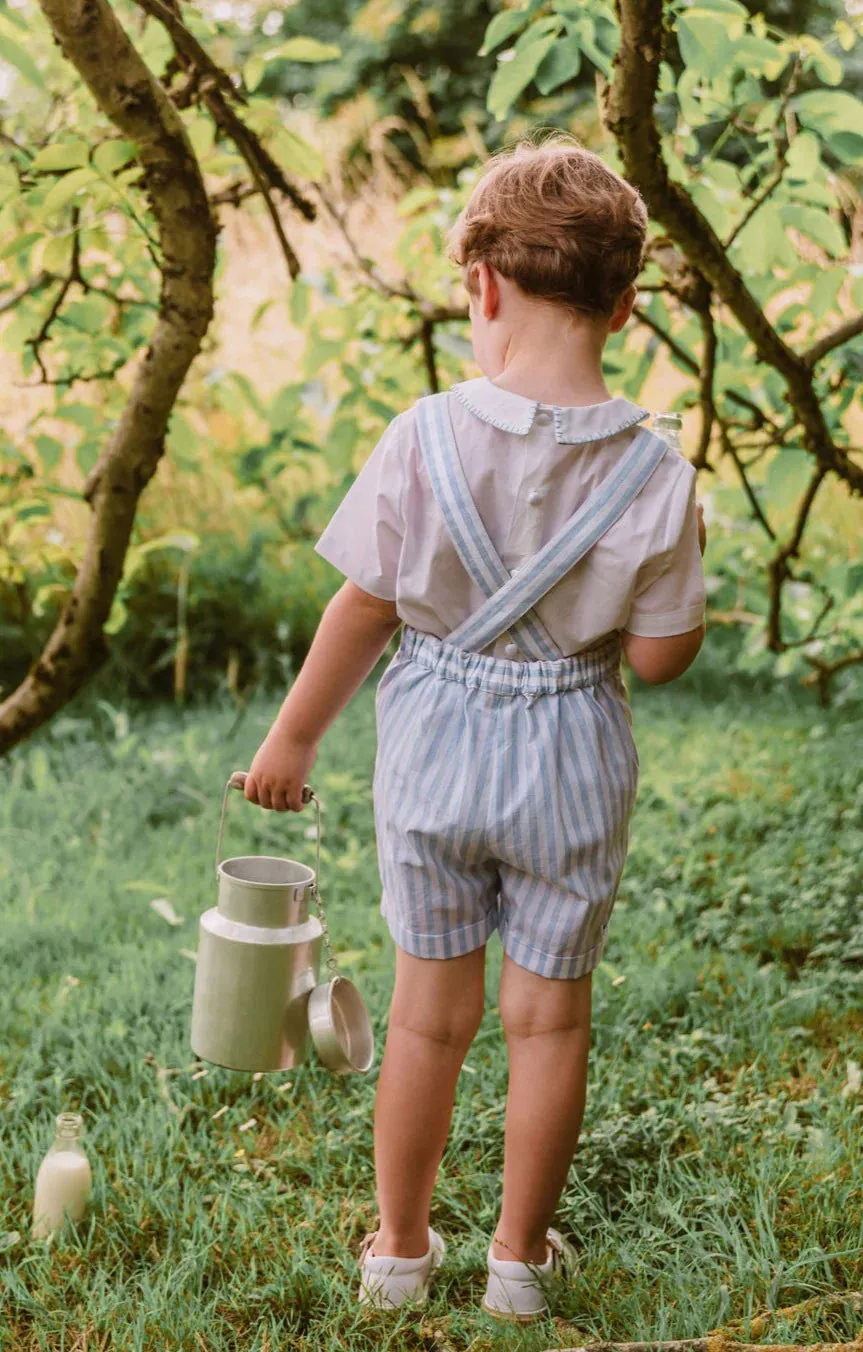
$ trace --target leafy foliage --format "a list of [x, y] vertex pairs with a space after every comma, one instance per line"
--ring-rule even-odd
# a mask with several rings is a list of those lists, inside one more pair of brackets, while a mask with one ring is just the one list
[[[320, 9], [307, 26], [302, 3], [251, 22], [189, 16], [192, 33], [238, 71], [248, 99], [242, 113], [277, 160], [301, 179], [318, 181], [326, 210], [319, 228], [340, 241], [343, 265], [309, 269], [299, 282], [275, 279], [249, 330], [278, 313], [303, 344], [295, 369], [270, 392], [213, 361], [186, 389], [171, 421], [166, 470], [144, 500], [125, 576], [109, 625], [117, 678], [137, 693], [168, 689], [182, 640], [190, 666], [187, 689], [205, 693], [240, 665], [246, 679], [282, 679], [285, 660], [300, 661], [337, 575], [313, 554], [313, 540], [388, 420], [426, 389], [460, 377], [469, 358], [463, 295], [443, 254], [444, 234], [468, 192], [477, 170], [449, 171], [460, 159], [440, 110], [445, 84], [432, 88], [422, 119], [420, 167], [398, 206], [396, 234], [380, 244], [356, 243], [303, 115], [274, 91], [314, 92], [323, 108], [357, 79], [385, 112], [389, 97], [361, 63], [396, 50], [391, 44], [453, 42], [453, 78], [482, 69], [490, 107], [503, 116], [489, 142], [537, 121], [570, 120], [616, 164], [614, 149], [598, 125], [595, 85], [609, 74], [617, 43], [616, 17], [608, 3], [537, 3], [488, 15], [479, 4], [458, 22], [445, 10], [407, 7], [393, 27], [382, 7]], [[0, 182], [0, 344], [26, 391], [0, 439], [0, 681], [8, 690], [38, 655], [81, 559], [84, 481], [123, 405], [129, 372], [151, 329], [158, 276], [136, 159], [79, 90], [33, 8], [0, 11], [9, 76]], [[671, 5], [658, 111], [667, 164], [727, 245], [729, 256], [778, 329], [797, 349], [817, 344], [863, 306], [857, 246], [860, 105], [850, 91], [861, 47], [853, 21], [824, 12], [812, 31], [790, 34], [733, 0]], [[711, 532], [706, 560], [712, 620], [737, 636], [721, 652], [745, 674], [817, 679], [826, 699], [833, 673], [863, 648], [858, 530], [852, 503], [832, 475], [820, 485], [786, 577], [776, 580], [776, 550], [793, 536], [813, 469], [776, 371], [754, 363], [745, 335], [722, 307], [714, 309], [715, 353], [709, 358], [703, 314], [692, 308], [687, 262], [655, 232], [636, 320], [607, 347], [608, 382], [631, 397], [682, 409], [687, 453], [716, 470], [700, 484]], [[821, 403], [836, 444], [853, 447], [860, 416], [860, 337], [832, 349], [818, 366]], [[215, 200], [238, 201], [248, 189], [247, 167], [230, 140], [194, 99], [182, 114]], [[176, 94], [179, 86], [170, 40], [159, 24], [147, 19], [138, 42], [148, 62]], [[483, 50], [468, 70], [461, 48], [481, 35]], [[704, 411], [705, 376], [713, 386], [715, 419]], [[169, 543], [180, 532], [199, 542], [187, 552]]]

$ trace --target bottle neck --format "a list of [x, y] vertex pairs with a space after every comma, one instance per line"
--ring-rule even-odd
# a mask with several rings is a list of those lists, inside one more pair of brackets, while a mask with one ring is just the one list
[[83, 1132], [83, 1119], [79, 1114], [71, 1113], [62, 1113], [56, 1118], [55, 1129], [55, 1146], [68, 1148], [80, 1143]]

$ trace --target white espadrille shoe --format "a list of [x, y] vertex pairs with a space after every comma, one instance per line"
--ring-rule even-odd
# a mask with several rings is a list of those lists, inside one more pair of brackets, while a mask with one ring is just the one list
[[575, 1249], [556, 1229], [550, 1228], [546, 1231], [548, 1256], [544, 1264], [529, 1264], [514, 1260], [501, 1260], [493, 1257], [491, 1244], [488, 1253], [488, 1281], [486, 1291], [481, 1303], [484, 1310], [499, 1319], [527, 1322], [546, 1316], [549, 1312], [547, 1297], [559, 1281], [571, 1279], [576, 1269], [577, 1257]]
[[361, 1303], [369, 1303], [381, 1309], [395, 1308], [408, 1301], [422, 1303], [426, 1300], [432, 1274], [441, 1263], [445, 1252], [445, 1243], [436, 1231], [428, 1226], [429, 1248], [424, 1256], [407, 1258], [371, 1254], [378, 1231], [367, 1234], [362, 1243], [359, 1261], [361, 1270], [361, 1279], [358, 1298]]

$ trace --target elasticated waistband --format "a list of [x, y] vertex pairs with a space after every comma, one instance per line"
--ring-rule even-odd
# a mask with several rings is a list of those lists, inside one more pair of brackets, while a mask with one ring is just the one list
[[556, 660], [511, 661], [470, 652], [404, 625], [398, 656], [425, 667], [443, 678], [503, 695], [556, 693], [596, 685], [612, 676], [619, 670], [621, 650], [620, 638], [615, 635], [601, 646], [584, 653]]

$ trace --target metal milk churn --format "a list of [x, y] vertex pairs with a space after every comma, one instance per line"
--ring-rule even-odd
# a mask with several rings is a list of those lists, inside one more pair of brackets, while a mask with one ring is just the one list
[[[221, 843], [230, 789], [243, 789], [246, 776], [241, 770], [230, 777], [224, 791], [216, 854], [218, 905], [204, 913], [200, 920], [190, 1042], [195, 1054], [204, 1059], [235, 1070], [258, 1072], [289, 1070], [306, 1062], [310, 1036], [321, 1061], [337, 1074], [369, 1070], [374, 1056], [373, 1032], [365, 1005], [355, 985], [337, 972], [317, 883], [320, 870], [320, 803], [307, 785], [303, 801], [315, 803], [317, 814], [317, 870], [285, 857], [248, 855], [221, 859]], [[326, 946], [330, 980], [321, 984], [318, 978], [322, 945]], [[320, 918], [309, 914], [309, 901], [313, 898]]]

